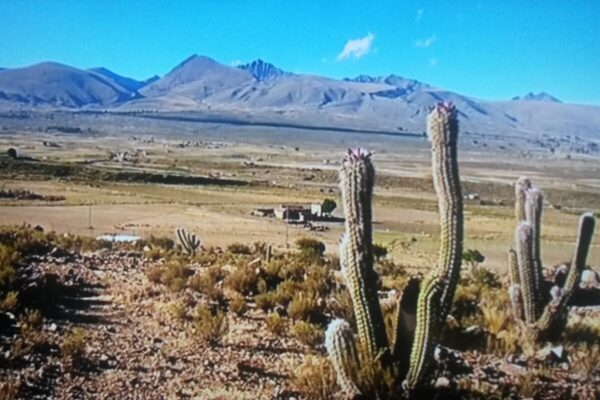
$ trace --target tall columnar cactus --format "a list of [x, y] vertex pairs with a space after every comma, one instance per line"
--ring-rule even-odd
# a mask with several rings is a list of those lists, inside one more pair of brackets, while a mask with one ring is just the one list
[[374, 169], [370, 159], [370, 154], [360, 149], [349, 151], [343, 163], [341, 178], [342, 198], [345, 214], [345, 233], [340, 245], [340, 262], [346, 283], [349, 289], [354, 309], [360, 343], [368, 358], [373, 359], [388, 348], [388, 340], [386, 334], [384, 321], [377, 294], [377, 278], [373, 266], [371, 211], [371, 200], [374, 182]]
[[390, 347], [377, 292], [377, 277], [373, 267], [371, 212], [371, 200], [375, 175], [369, 152], [360, 149], [349, 151], [343, 162], [340, 175], [342, 195], [345, 214], [345, 233], [340, 245], [340, 261], [344, 278], [350, 293], [357, 323], [358, 343], [355, 343], [348, 324], [339, 320], [333, 321], [325, 334], [328, 353], [338, 375], [338, 382], [345, 392], [353, 394], [361, 387], [351, 366], [363, 363], [380, 362], [383, 368], [396, 375], [398, 382], [404, 380], [403, 386], [410, 391], [422, 384], [427, 371], [431, 364], [438, 334], [448, 314], [460, 274], [463, 234], [463, 215], [456, 149], [458, 132], [456, 112], [451, 104], [438, 104], [430, 113], [428, 119], [428, 136], [432, 146], [432, 168], [434, 185], [438, 199], [441, 226], [439, 259], [438, 264], [421, 283], [414, 279], [409, 282], [399, 303], [394, 339]]
[[181, 246], [185, 253], [191, 256], [194, 256], [201, 243], [199, 238], [197, 238], [196, 234], [187, 232], [184, 228], [176, 228], [176, 236]]
[[529, 179], [522, 177], [517, 180], [515, 187], [515, 193], [516, 197], [515, 210], [517, 225], [515, 232], [515, 250], [509, 250], [509, 274], [511, 281], [509, 292], [513, 310], [517, 318], [525, 321], [534, 339], [539, 341], [556, 339], [562, 333], [567, 321], [568, 303], [576, 288], [585, 265], [595, 226], [595, 219], [592, 213], [585, 213], [580, 218], [578, 238], [567, 279], [562, 289], [554, 288], [552, 299], [543, 276], [543, 270], [540, 251], [541, 218], [543, 201], [543, 197], [540, 191], [532, 186]]
[[438, 200], [441, 230], [440, 235], [440, 244], [437, 268], [437, 276], [447, 280], [447, 284], [443, 288], [440, 313], [445, 319], [451, 308], [456, 287], [458, 283], [462, 258], [464, 227], [462, 197], [458, 166], [457, 148], [458, 132], [458, 122], [455, 109], [452, 105], [440, 104], [429, 114], [427, 131], [432, 151], [432, 176]]

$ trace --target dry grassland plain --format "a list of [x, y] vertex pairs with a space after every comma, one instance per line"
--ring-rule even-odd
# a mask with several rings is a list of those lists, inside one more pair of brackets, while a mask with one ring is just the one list
[[[0, 189], [28, 190], [38, 194], [64, 196], [62, 201], [0, 199], [0, 224], [39, 224], [50, 230], [93, 236], [118, 233], [144, 236], [159, 235], [172, 236], [175, 228], [181, 226], [197, 232], [206, 246], [225, 246], [234, 242], [251, 243], [257, 241], [269, 242], [280, 248], [291, 247], [297, 237], [312, 236], [326, 243], [328, 252], [335, 252], [343, 227], [341, 223], [324, 223], [328, 229], [323, 232], [310, 232], [299, 226], [286, 226], [281, 220], [251, 216], [252, 209], [288, 203], [308, 204], [330, 198], [340, 204], [337, 183], [338, 164], [347, 148], [359, 146], [373, 151], [377, 175], [374, 205], [375, 240], [387, 246], [396, 261], [407, 266], [426, 268], [435, 262], [439, 229], [436, 203], [429, 173], [429, 147], [425, 137], [352, 133], [170, 121], [149, 121], [127, 116], [75, 116], [66, 114], [59, 117], [60, 125], [81, 127], [82, 133], [45, 132], [49, 123], [44, 116], [24, 121], [1, 117], [0, 148], [18, 147], [22, 155], [37, 160], [25, 169], [15, 166], [3, 155], [5, 164], [0, 172]], [[579, 213], [584, 210], [598, 211], [600, 207], [600, 160], [595, 156], [547, 152], [522, 138], [487, 137], [462, 131], [459, 157], [464, 194], [477, 193], [481, 199], [466, 202], [465, 249], [476, 249], [486, 256], [485, 265], [499, 272], [505, 272], [506, 252], [513, 238], [512, 182], [521, 175], [527, 175], [546, 193], [547, 205], [543, 219], [543, 259], [549, 266], [570, 259]], [[139, 179], [112, 179], [117, 172], [143, 172], [156, 175], [197, 176], [240, 181], [242, 185], [149, 183]], [[48, 164], [92, 171], [84, 177], [74, 173], [63, 174], [48, 170]], [[589, 260], [590, 265], [600, 265], [600, 236], [596, 234]], [[127, 151], [139, 155], [123, 163], [109, 159], [110, 152]], [[333, 215], [342, 216], [338, 208]]]

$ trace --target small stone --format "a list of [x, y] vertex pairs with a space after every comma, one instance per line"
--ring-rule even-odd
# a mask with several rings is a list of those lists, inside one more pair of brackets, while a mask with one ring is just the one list
[[440, 377], [436, 380], [435, 384], [435, 388], [446, 388], [450, 387], [450, 381], [448, 378], [444, 377]]
[[565, 351], [563, 346], [556, 346], [551, 349], [551, 353], [559, 360], [563, 360], [563, 359], [565, 355]]
[[596, 287], [600, 284], [599, 280], [598, 275], [595, 271], [591, 270], [584, 270], [581, 275], [580, 286], [582, 288], [591, 288]]

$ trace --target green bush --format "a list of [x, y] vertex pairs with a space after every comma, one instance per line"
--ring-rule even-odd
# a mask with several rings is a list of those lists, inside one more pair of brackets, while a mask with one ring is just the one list
[[229, 252], [233, 254], [243, 255], [247, 255], [251, 254], [251, 250], [249, 246], [239, 243], [232, 243], [227, 246], [228, 253]]
[[388, 255], [388, 249], [383, 245], [375, 243], [374, 245], [373, 243], [373, 254], [376, 260], [379, 260], [384, 257]]
[[323, 255], [326, 249], [326, 247], [324, 243], [318, 240], [312, 238], [304, 237], [296, 240], [296, 245], [302, 254], [319, 257]]

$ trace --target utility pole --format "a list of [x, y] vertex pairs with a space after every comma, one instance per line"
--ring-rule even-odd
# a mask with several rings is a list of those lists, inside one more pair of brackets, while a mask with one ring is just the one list
[[92, 205], [91, 202], [88, 206], [88, 229], [92, 230], [93, 232], [92, 219]]
[[285, 224], [286, 228], [285, 243], [286, 248], [289, 248], [288, 240], [289, 220], [286, 214]]

